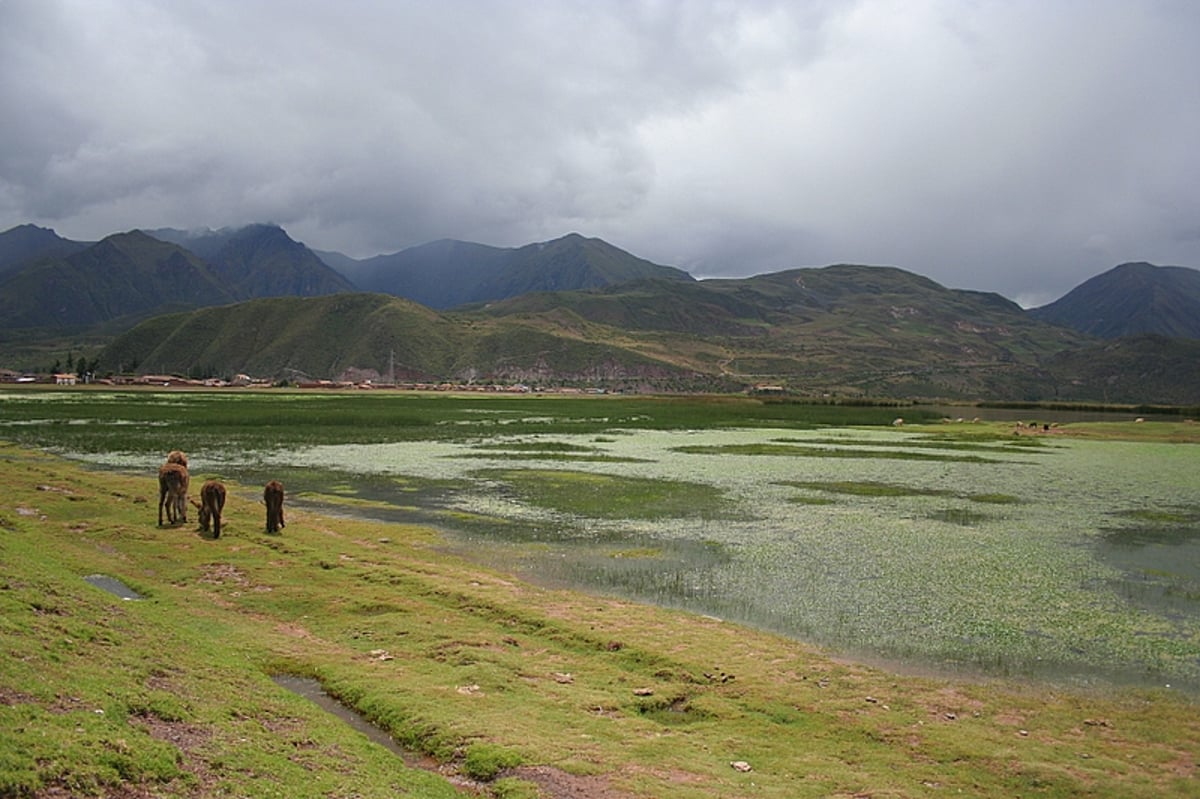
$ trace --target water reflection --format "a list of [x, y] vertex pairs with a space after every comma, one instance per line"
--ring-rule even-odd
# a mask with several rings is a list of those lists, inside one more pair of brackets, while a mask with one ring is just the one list
[[[1178, 623], [1194, 618], [1200, 611], [1200, 523], [1200, 515], [1193, 509], [1155, 511], [1151, 513], [1122, 514], [1124, 518], [1133, 519], [1133, 523], [1112, 526], [1106, 529], [1098, 548], [1098, 556], [1120, 572], [1120, 578], [1108, 581], [1108, 586], [1127, 602], [1163, 616]], [[1158, 522], [1142, 520], [1154, 517]]]
[[110, 576], [99, 574], [92, 574], [82, 578], [87, 582], [124, 600], [139, 600], [145, 598], [118, 579]]

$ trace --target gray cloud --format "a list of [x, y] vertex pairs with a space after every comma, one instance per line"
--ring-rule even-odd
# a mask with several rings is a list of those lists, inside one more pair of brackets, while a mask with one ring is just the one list
[[0, 99], [8, 118], [0, 137], [0, 229], [32, 221], [81, 240], [135, 227], [198, 227], [273, 220], [310, 245], [365, 257], [447, 236], [512, 246], [577, 231], [704, 276], [728, 276], [839, 262], [892, 264], [951, 286], [992, 290], [1033, 305], [1127, 259], [1199, 266], [1200, 104], [1200, 6], [1187, 0], [1153, 0], [764, 2], [491, 0], [437, 2], [209, 2], [0, 0]]

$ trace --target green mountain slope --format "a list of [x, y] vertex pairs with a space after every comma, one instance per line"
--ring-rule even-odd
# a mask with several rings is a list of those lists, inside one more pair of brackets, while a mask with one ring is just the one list
[[737, 280], [709, 280], [692, 283], [641, 282], [590, 292], [569, 292], [524, 296], [471, 311], [494, 318], [512, 318], [569, 337], [600, 338], [662, 361], [747, 384], [779, 382], [804, 393], [1030, 397], [1053, 391], [1053, 379], [1038, 366], [1043, 357], [1088, 342], [1087, 337], [1028, 318], [1018, 306], [996, 295], [947, 289], [923, 277], [890, 267], [835, 266], [822, 269], [802, 269]]
[[162, 242], [138, 231], [110, 236], [90, 247], [62, 258], [47, 258], [8, 273], [0, 281], [0, 324], [7, 328], [35, 328], [61, 331], [79, 329], [118, 319], [144, 317], [152, 313], [231, 302], [235, 300], [203, 261], [174, 244]]
[[199, 368], [213, 374], [247, 373], [282, 378], [327, 378], [349, 368], [385, 367], [393, 351], [401, 374], [420, 376], [445, 369], [458, 348], [456, 328], [433, 312], [406, 300], [382, 295], [354, 293], [307, 298], [292, 297], [259, 299], [231, 305], [153, 318], [118, 337], [100, 356], [104, 363], [137, 364], [140, 372], [185, 373]]
[[230, 375], [238, 373], [289, 379], [395, 373], [396, 379], [593, 386], [621, 390], [735, 390], [767, 384], [806, 396], [1085, 401], [1194, 404], [1200, 393], [1200, 376], [1191, 342], [1165, 339], [1124, 340], [1111, 344], [1033, 319], [1014, 304], [996, 295], [947, 289], [923, 277], [892, 268], [839, 266], [791, 271], [741, 280], [637, 282], [590, 291], [544, 292], [445, 313], [385, 294], [344, 294], [313, 298], [275, 298], [151, 319], [121, 337], [99, 357], [108, 368], [138, 364], [137, 371]]
[[331, 378], [366, 370], [386, 375], [394, 362], [398, 379], [593, 385], [607, 388], [732, 390], [769, 382], [808, 395], [1034, 399], [1062, 396], [1057, 379], [1042, 363], [1065, 350], [1091, 345], [1092, 339], [1027, 318], [1017, 306], [993, 295], [954, 291], [900, 269], [846, 266], [724, 281], [643, 281], [592, 291], [538, 293], [470, 309], [442, 313], [382, 294], [336, 295], [324, 298], [263, 300], [151, 320], [126, 334], [101, 355], [104, 364], [138, 364], [141, 372], [188, 372], [200, 368], [211, 374], [251, 373], [257, 376]]
[[144, 373], [196, 373], [228, 376], [243, 373], [280, 379], [341, 379], [350, 374], [374, 374], [403, 380], [510, 381], [534, 380], [573, 381], [656, 378], [676, 380], [688, 377], [684, 369], [605, 343], [561, 336], [517, 321], [496, 321], [441, 314], [410, 301], [388, 295], [355, 293], [309, 298], [271, 298], [147, 320], [119, 337], [98, 356], [103, 363]]
[[567, 311], [582, 320], [633, 331], [660, 331], [706, 335], [754, 335], [762, 332], [766, 310], [752, 298], [746, 299], [713, 291], [713, 281], [694, 282], [682, 281], [642, 280], [603, 288], [593, 291], [532, 293], [483, 305], [464, 307], [463, 311], [490, 317], [530, 317]]
[[1046, 369], [1057, 377], [1057, 399], [1134, 403], [1149, 402], [1177, 405], [1196, 405], [1200, 399], [1200, 340], [1168, 337], [1154, 334], [1146, 334], [1095, 343], [1082, 348], [1066, 350], [1049, 357], [1045, 364]]
[[1104, 338], [1147, 334], [1200, 339], [1200, 270], [1182, 267], [1158, 266], [1146, 263], [1127, 263], [1087, 280], [1055, 302], [1028, 312], [1035, 318]]
[[0, 236], [0, 262], [11, 264], [0, 272], [0, 329], [60, 335], [102, 324], [121, 329], [149, 316], [267, 296], [313, 296], [352, 291], [353, 286], [306, 247], [290, 238], [282, 229], [272, 225], [253, 225], [238, 229], [194, 234], [170, 230], [156, 231], [157, 237], [138, 231], [114, 235], [92, 245], [66, 241], [50, 231], [30, 226], [17, 227]]
[[460, 241], [442, 240], [365, 260], [350, 268], [342, 261], [343, 274], [361, 289], [406, 297], [436, 309], [445, 309], [465, 304], [499, 300], [532, 292], [594, 288], [648, 278], [688, 281], [693, 280], [686, 272], [644, 260], [598, 239], [571, 234], [557, 240], [514, 248], [500, 248]]

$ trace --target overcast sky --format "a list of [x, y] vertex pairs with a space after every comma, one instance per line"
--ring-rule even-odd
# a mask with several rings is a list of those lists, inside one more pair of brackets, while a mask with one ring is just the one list
[[0, 231], [30, 221], [82, 241], [133, 228], [199, 228], [273, 221], [310, 246], [365, 258], [446, 237], [512, 247], [578, 232], [702, 277], [743, 275], [844, 262], [899, 266], [949, 286], [999, 292], [1028, 306], [1052, 300], [1086, 279], [1130, 259], [1200, 268], [1200, 3], [1195, 0], [678, 0], [430, 0], [426, 2], [282, 0], [0, 0]]

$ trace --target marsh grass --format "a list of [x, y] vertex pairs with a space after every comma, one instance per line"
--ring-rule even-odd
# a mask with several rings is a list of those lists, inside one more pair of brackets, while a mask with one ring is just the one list
[[949, 496], [953, 493], [947, 490], [927, 489], [874, 481], [835, 481], [831, 482], [815, 481], [785, 481], [780, 484], [803, 489], [824, 491], [832, 493], [869, 497], [930, 496]]
[[645, 462], [640, 459], [634, 458], [595, 454], [520, 451], [511, 453], [495, 452], [464, 452], [450, 457], [468, 460], [493, 460], [500, 459], [507, 462], [524, 461], [553, 462], [606, 463], [612, 463], [616, 464]]
[[551, 453], [556, 454], [595, 454], [603, 451], [597, 447], [556, 440], [537, 440], [533, 441], [510, 441], [478, 443], [473, 446], [479, 450], [499, 450], [507, 454], [518, 452], [527, 452], [547, 454]]
[[471, 459], [483, 459], [511, 461], [572, 461], [596, 463], [636, 463], [642, 459], [608, 454], [601, 448], [551, 439], [544, 439], [535, 441], [509, 440], [475, 444], [471, 451], [454, 454], [448, 457]]
[[1014, 438], [997, 433], [993, 436], [974, 436], [967, 440], [948, 435], [920, 435], [904, 437], [900, 440], [891, 441], [874, 438], [868, 442], [861, 442], [845, 436], [839, 437], [800, 439], [785, 437], [774, 439], [775, 443], [843, 447], [869, 447], [875, 449], [897, 448], [902, 449], [925, 449], [992, 453], [999, 451], [1016, 448], [1023, 452], [1034, 451], [1049, 447], [1043, 440], [1030, 438]]
[[1000, 493], [976, 493], [974, 494], [966, 494], [965, 498], [970, 501], [984, 504], [1005, 505], [1020, 504], [1021, 498], [1010, 494]]
[[994, 463], [999, 461], [977, 455], [949, 455], [900, 449], [876, 449], [863, 446], [849, 447], [843, 444], [836, 446], [817, 446], [776, 443], [757, 443], [752, 444], [704, 445], [684, 445], [674, 448], [677, 452], [701, 455], [734, 455], [781, 456], [802, 458], [841, 458], [974, 463]]
[[617, 558], [660, 558], [663, 554], [663, 549], [659, 547], [640, 547], [615, 550], [608, 553], [610, 557]]
[[[959, 497], [973, 502], [999, 505], [1016, 504], [1021, 501], [1019, 497], [1004, 493], [962, 494], [946, 489], [923, 488], [914, 486], [872, 481], [780, 481], [780, 485], [796, 488], [862, 497]], [[793, 501], [806, 501], [801, 499]]]
[[524, 397], [476, 395], [454, 396], [399, 392], [184, 392], [85, 390], [70, 392], [37, 389], [0, 392], [0, 426], [5, 438], [43, 448], [86, 453], [136, 451], [157, 453], [179, 448], [196, 452], [234, 447], [247, 451], [336, 443], [373, 443], [430, 440], [476, 441], [481, 435], [519, 436], [557, 432], [603, 437], [613, 429], [710, 429], [732, 425], [809, 429], [819, 425], [886, 424], [894, 410], [882, 407], [821, 405], [730, 397], [679, 397], [587, 398], [542, 396]]
[[802, 495], [787, 496], [786, 501], [793, 504], [806, 505], [813, 505], [817, 506], [824, 505], [831, 505], [835, 504], [836, 500], [829, 497]]
[[1136, 509], [1120, 511], [1115, 514], [1116, 516], [1164, 526], [1187, 525], [1200, 523], [1200, 508], [1185, 508], [1171, 509], [1155, 508], [1153, 509]]
[[475, 472], [476, 476], [496, 483], [515, 493], [524, 503], [566, 514], [596, 518], [623, 519], [703, 518], [707, 519], [728, 518], [734, 516], [732, 505], [721, 493], [704, 484], [673, 480], [625, 477], [578, 471], [536, 469], [492, 469]]
[[969, 527], [981, 524], [989, 520], [989, 515], [963, 508], [943, 508], [927, 513], [928, 518], [938, 521]]

